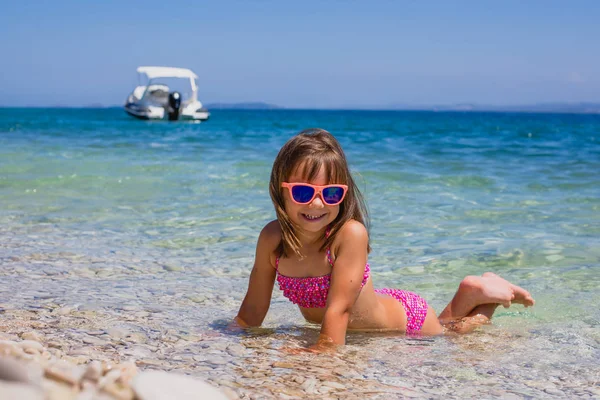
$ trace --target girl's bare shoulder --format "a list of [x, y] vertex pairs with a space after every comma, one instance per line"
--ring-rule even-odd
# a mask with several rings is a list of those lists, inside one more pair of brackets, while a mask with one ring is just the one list
[[368, 246], [369, 238], [367, 229], [361, 222], [351, 219], [346, 222], [340, 229], [333, 244], [334, 248], [339, 251], [340, 248], [348, 246]]
[[271, 251], [274, 251], [279, 245], [281, 241], [282, 235], [281, 227], [278, 220], [273, 220], [266, 224], [262, 230], [259, 237], [259, 243], [263, 245]]
[[350, 219], [342, 226], [338, 234], [340, 238], [345, 237], [345, 238], [358, 237], [363, 237], [368, 238], [368, 233], [366, 227], [360, 222], [353, 219]]

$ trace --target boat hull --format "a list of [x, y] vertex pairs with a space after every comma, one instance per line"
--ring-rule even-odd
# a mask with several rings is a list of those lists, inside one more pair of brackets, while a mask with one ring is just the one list
[[[124, 106], [125, 112], [131, 116], [143, 120], [161, 120], [166, 119], [166, 113], [163, 107], [146, 107], [140, 106], [134, 103], [129, 103]], [[198, 109], [194, 107], [187, 107], [182, 109], [177, 120], [186, 121], [206, 121], [210, 118], [210, 114], [207, 109], [202, 108]]]

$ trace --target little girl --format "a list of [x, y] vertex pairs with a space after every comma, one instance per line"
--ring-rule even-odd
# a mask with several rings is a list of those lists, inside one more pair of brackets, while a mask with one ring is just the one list
[[305, 320], [322, 325], [317, 347], [345, 344], [346, 330], [382, 330], [399, 331], [411, 335], [437, 335], [445, 331], [466, 332], [481, 324], [488, 322], [498, 305], [509, 307], [512, 302], [530, 306], [535, 302], [528, 292], [492, 273], [486, 273], [481, 276], [469, 276], [463, 279], [453, 299], [438, 317], [424, 299], [412, 292], [396, 289], [374, 289], [367, 260], [369, 251], [368, 218], [364, 200], [350, 173], [345, 156], [338, 141], [328, 132], [320, 129], [311, 129], [302, 132], [288, 141], [281, 149], [273, 165], [269, 189], [278, 219], [268, 223], [261, 232], [258, 240], [254, 265], [250, 277], [248, 290], [235, 321], [241, 327], [260, 326], [268, 311], [275, 279], [286, 298], [298, 305]]

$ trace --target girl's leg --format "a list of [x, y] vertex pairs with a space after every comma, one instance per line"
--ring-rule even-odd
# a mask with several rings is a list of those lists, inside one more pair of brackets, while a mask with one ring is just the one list
[[[512, 284], [495, 274], [487, 272], [480, 277], [476, 276], [468, 276], [462, 280], [455, 295], [451, 301], [438, 317], [442, 324], [446, 324], [471, 315], [483, 315], [490, 319], [496, 307], [500, 304], [507, 308], [514, 302], [528, 306], [532, 306], [534, 301], [530, 294], [522, 288]], [[481, 312], [474, 313], [476, 308], [482, 305], [490, 305], [490, 307], [481, 308]]]
[[493, 313], [499, 304], [488, 303], [477, 306], [473, 311], [466, 316], [457, 320], [450, 320], [442, 321], [435, 317], [435, 312], [430, 308], [421, 330], [421, 333], [425, 335], [438, 335], [444, 333], [469, 333], [479, 326], [490, 323]]
[[491, 303], [487, 304], [483, 304], [478, 306], [468, 315], [458, 320], [444, 322], [443, 325], [447, 332], [458, 333], [469, 333], [479, 326], [490, 323], [493, 314], [495, 310], [500, 304], [496, 304]]

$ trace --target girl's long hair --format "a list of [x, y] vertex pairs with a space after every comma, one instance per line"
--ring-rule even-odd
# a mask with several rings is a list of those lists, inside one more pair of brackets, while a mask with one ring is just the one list
[[345, 155], [339, 143], [332, 134], [322, 129], [307, 129], [290, 139], [280, 150], [274, 162], [272, 169], [269, 188], [270, 194], [282, 232], [282, 238], [277, 251], [280, 256], [289, 257], [293, 252], [302, 259], [301, 245], [297, 232], [297, 228], [286, 213], [283, 193], [282, 182], [286, 182], [295, 170], [301, 166], [303, 178], [308, 182], [314, 179], [323, 167], [329, 184], [344, 184], [348, 186], [348, 192], [340, 206], [339, 214], [329, 227], [329, 233], [321, 248], [321, 252], [330, 247], [340, 229], [348, 220], [353, 219], [363, 224], [368, 230], [370, 225], [367, 208], [363, 197], [351, 175]]

